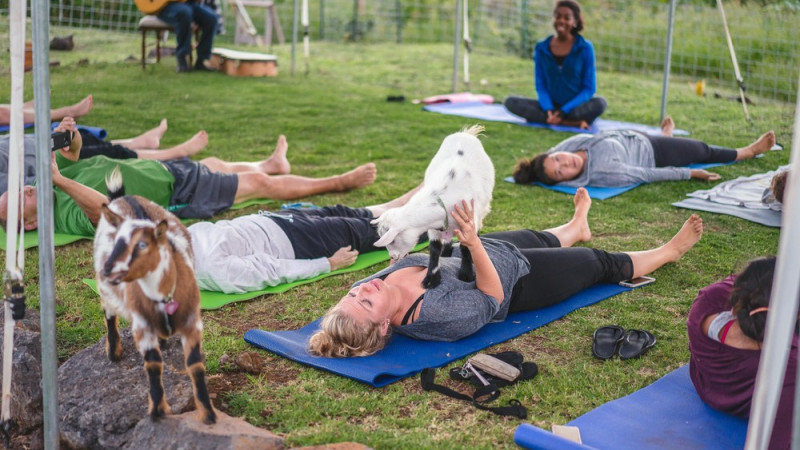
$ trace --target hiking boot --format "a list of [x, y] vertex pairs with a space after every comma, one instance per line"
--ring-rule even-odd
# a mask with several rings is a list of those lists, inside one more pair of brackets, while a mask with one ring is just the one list
[[192, 71], [187, 61], [187, 57], [185, 56], [178, 56], [177, 59], [177, 67], [176, 69], [178, 73], [183, 73]]

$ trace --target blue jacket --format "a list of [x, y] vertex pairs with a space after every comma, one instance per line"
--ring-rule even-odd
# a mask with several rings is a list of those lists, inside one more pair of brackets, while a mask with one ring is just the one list
[[560, 68], [550, 50], [550, 42], [553, 36], [548, 37], [536, 44], [534, 51], [535, 70], [534, 68], [535, 86], [540, 106], [546, 111], [559, 109], [566, 114], [572, 111], [576, 107], [592, 98], [596, 91], [596, 79], [595, 56], [593, 45], [589, 41], [578, 35], [571, 51], [565, 58]]

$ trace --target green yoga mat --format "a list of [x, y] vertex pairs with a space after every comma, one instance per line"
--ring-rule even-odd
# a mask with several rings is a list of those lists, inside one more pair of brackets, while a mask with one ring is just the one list
[[[61, 246], [83, 239], [93, 240], [93, 236], [82, 236], [58, 233], [54, 233], [54, 246]], [[25, 249], [28, 249], [38, 247], [38, 231], [29, 231], [24, 233], [25, 245]], [[255, 199], [232, 205], [230, 210], [238, 210], [253, 205], [265, 204], [270, 201], [269, 199]], [[6, 242], [7, 236], [4, 230], [0, 226], [0, 247], [4, 252], [6, 249]]]
[[[387, 250], [380, 250], [359, 255], [355, 263], [349, 267], [316, 276], [316, 277], [283, 284], [270, 287], [262, 290], [249, 292], [240, 294], [226, 294], [221, 292], [201, 290], [201, 308], [205, 310], [211, 310], [218, 309], [231, 303], [247, 300], [266, 294], [276, 294], [284, 292], [294, 287], [316, 281], [329, 276], [356, 271], [390, 260]], [[91, 279], [83, 279], [82, 281], [97, 293], [96, 281]], [[429, 243], [425, 242], [417, 245], [413, 250], [414, 252], [419, 251], [427, 247]]]
[[[83, 239], [93, 239], [91, 237], [56, 233], [54, 235], [54, 246], [61, 246]], [[35, 231], [28, 231], [24, 233], [24, 245], [25, 249], [37, 247], [39, 243], [38, 236], [38, 231], [34, 230]], [[7, 234], [0, 226], [0, 247], [4, 252], [6, 249], [6, 244]]]

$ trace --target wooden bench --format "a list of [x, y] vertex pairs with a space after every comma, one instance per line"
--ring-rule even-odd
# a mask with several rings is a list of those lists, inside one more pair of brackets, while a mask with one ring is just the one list
[[278, 75], [277, 58], [275, 55], [251, 52], [245, 52], [221, 48], [215, 48], [212, 50], [211, 65], [216, 68], [221, 72], [231, 76], [273, 77]]

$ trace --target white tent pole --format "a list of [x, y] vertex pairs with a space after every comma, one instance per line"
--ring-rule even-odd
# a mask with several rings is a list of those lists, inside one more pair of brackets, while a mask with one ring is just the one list
[[755, 450], [768, 448], [781, 391], [798, 313], [798, 294], [800, 294], [800, 278], [798, 272], [797, 249], [800, 249], [800, 178], [800, 137], [800, 92], [798, 92], [795, 114], [790, 167], [790, 175], [784, 195], [781, 229], [777, 259], [765, 334], [750, 414], [746, 446], [746, 450]]
[[293, 76], [295, 74], [296, 62], [296, 48], [298, 32], [299, 10], [298, 0], [294, 0], [293, 5], [293, 26], [292, 31], [291, 54], [291, 63], [290, 72]]
[[721, 14], [722, 19], [727, 42], [732, 61], [734, 67], [735, 75], [738, 84], [741, 102], [745, 115], [747, 121], [750, 121], [750, 117], [744, 92], [744, 82], [739, 66], [728, 25], [725, 12], [723, 7], [722, 0], [717, 0], [717, 4]]
[[461, 30], [462, 4], [462, 0], [455, 0], [456, 2], [455, 24], [454, 45], [453, 63], [452, 82], [452, 92], [456, 93], [458, 86], [458, 67], [459, 59], [458, 55], [461, 37]]
[[[9, 39], [11, 63], [10, 126], [8, 166], [8, 198], [6, 254], [6, 270], [4, 274], [4, 297], [11, 296], [11, 284], [20, 284], [23, 280], [24, 258], [24, 244], [18, 249], [18, 241], [25, 241], [21, 239], [22, 230], [18, 229], [20, 205], [24, 200], [21, 195], [23, 178], [21, 174], [24, 157], [23, 127], [24, 79], [24, 53], [26, 30], [26, 2], [22, 0], [12, 0], [9, 6]], [[4, 433], [6, 434], [11, 424], [11, 390], [13, 371], [14, 321], [11, 302], [4, 301], [4, 335], [2, 377], [2, 404], [0, 411]]]
[[302, 14], [301, 22], [303, 29], [303, 41], [304, 47], [305, 67], [305, 71], [307, 75], [310, 71], [309, 62], [310, 55], [309, 48], [309, 19], [308, 0], [302, 0]]
[[55, 285], [54, 281], [53, 198], [51, 164], [50, 132], [49, 19], [49, 0], [31, 0], [33, 51], [33, 75], [36, 145], [37, 204], [38, 216], [40, 308], [43, 414], [44, 433], [43, 440], [46, 449], [57, 449], [59, 445], [59, 437], [57, 416], [58, 410], [57, 360], [56, 345]]
[[471, 49], [471, 42], [469, 28], [468, 0], [463, 0], [463, 41], [465, 46], [465, 50], [463, 59], [464, 65], [463, 69], [464, 71], [464, 84], [468, 90], [470, 86], [470, 70], [469, 66]]
[[664, 66], [664, 71], [662, 87], [660, 122], [662, 122], [666, 116], [667, 100], [667, 96], [669, 84], [669, 77], [671, 69], [671, 58], [673, 43], [674, 19], [677, 0], [670, 0], [670, 5], [668, 21], [667, 42]]

